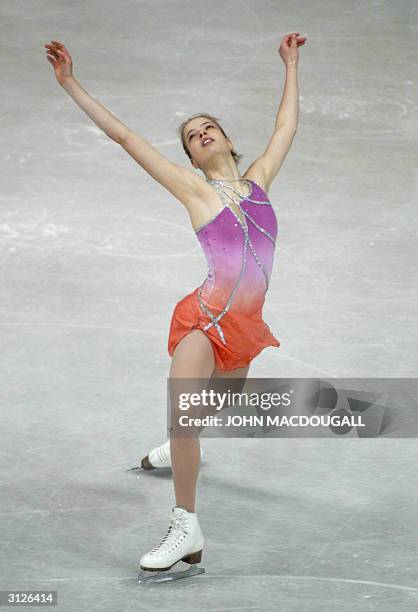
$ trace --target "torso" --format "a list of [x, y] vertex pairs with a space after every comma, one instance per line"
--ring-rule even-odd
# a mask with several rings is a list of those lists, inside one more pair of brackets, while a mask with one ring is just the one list
[[[199, 195], [194, 198], [187, 206], [192, 226], [195, 231], [204, 225], [218, 213], [222, 208], [222, 204], [220, 200], [219, 195], [212, 186], [200, 177], [196, 177], [200, 180], [199, 189]], [[258, 183], [267, 194], [267, 190], [260, 182], [260, 177], [252, 177], [251, 173], [247, 173], [242, 177], [242, 181], [234, 182], [229, 183], [243, 195], [248, 196], [251, 192], [252, 188], [250, 183], [251, 179]]]
[[[251, 326], [251, 319], [262, 308], [272, 269], [278, 225], [274, 209], [265, 191], [253, 179], [246, 179], [242, 184], [239, 180], [238, 185], [250, 185], [252, 192], [242, 189], [242, 194], [236, 194], [233, 200], [222, 181], [209, 183], [215, 190], [221, 204], [215, 210], [215, 214], [201, 227], [197, 229], [196, 234], [206, 258], [208, 267], [207, 277], [197, 292], [197, 298], [202, 310], [209, 318], [221, 337], [221, 332], [218, 328], [219, 320], [227, 313], [247, 317], [247, 324]], [[239, 221], [242, 215], [243, 222]], [[217, 318], [211, 318], [211, 314]]]

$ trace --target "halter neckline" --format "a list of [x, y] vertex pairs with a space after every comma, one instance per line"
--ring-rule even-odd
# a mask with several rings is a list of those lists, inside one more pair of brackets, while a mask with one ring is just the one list
[[[250, 179], [243, 178], [229, 181], [222, 179], [206, 179], [207, 183], [214, 186], [218, 185], [222, 189], [229, 188], [242, 198], [242, 200], [252, 196], [254, 188], [254, 182]], [[248, 195], [242, 194], [236, 190], [241, 188], [238, 185], [235, 189], [232, 185], [227, 184], [234, 182], [245, 182], [249, 189]]]

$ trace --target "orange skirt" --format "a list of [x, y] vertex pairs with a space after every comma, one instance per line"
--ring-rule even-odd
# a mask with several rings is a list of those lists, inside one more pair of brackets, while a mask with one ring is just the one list
[[[186, 296], [176, 304], [171, 321], [168, 342], [168, 352], [171, 357], [178, 343], [193, 329], [201, 329], [209, 338], [212, 344], [217, 369], [223, 372], [245, 367], [265, 348], [269, 346], [279, 347], [280, 343], [272, 334], [269, 327], [262, 319], [262, 308], [251, 315], [247, 315], [240, 312], [235, 312], [232, 308], [220, 319], [219, 323], [224, 335], [226, 346], [222, 341], [216, 329], [213, 325], [205, 332], [204, 327], [212, 320], [202, 312], [197, 299], [198, 287], [192, 293]], [[215, 316], [220, 312], [212, 311]]]

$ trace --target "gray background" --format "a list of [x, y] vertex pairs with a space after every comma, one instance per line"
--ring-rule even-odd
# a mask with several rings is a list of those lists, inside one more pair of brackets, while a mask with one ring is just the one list
[[5, 1], [1, 3], [1, 133], [2, 147], [0, 215], [1, 297], [1, 589], [58, 589], [59, 610], [283, 610], [296, 612], [416, 609], [418, 556], [416, 528], [417, 484], [415, 440], [203, 440], [205, 455], [199, 482], [197, 511], [207, 541], [202, 561], [206, 575], [146, 589], [136, 584], [138, 558], [161, 541], [174, 499], [170, 474], [145, 474], [139, 479], [123, 471], [165, 439], [168, 325], [175, 303], [204, 280], [206, 265], [184, 208], [90, 121], [58, 85], [42, 45], [56, 38], [65, 44], [73, 55], [75, 76], [86, 90], [173, 161], [189, 165], [176, 134], [177, 125], [192, 112], [216, 114], [243, 157], [241, 173], [262, 153], [270, 137], [284, 85], [284, 66], [277, 50], [283, 35], [296, 30], [309, 39], [299, 52], [300, 123], [293, 145], [269, 193], [280, 223], [276, 259], [264, 314], [282, 347], [266, 349], [251, 365], [251, 377], [416, 377], [417, 368], [416, 334], [417, 66], [416, 42], [418, 7], [412, 0], [363, 2], [217, 1]]

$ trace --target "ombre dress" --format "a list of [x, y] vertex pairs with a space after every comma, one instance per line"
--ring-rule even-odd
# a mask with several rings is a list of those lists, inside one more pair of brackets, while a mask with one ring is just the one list
[[177, 303], [172, 316], [169, 333], [168, 351], [171, 356], [177, 344], [191, 330], [197, 328], [205, 332], [212, 344], [217, 368], [223, 372], [247, 366], [266, 346], [280, 347], [280, 343], [273, 335], [262, 317], [262, 310], [272, 270], [278, 226], [275, 212], [265, 191], [253, 180], [243, 179], [251, 189], [249, 195], [243, 197], [236, 189], [224, 185], [222, 181], [212, 179], [208, 180], [218, 193], [223, 207], [211, 220], [197, 230], [196, 234], [207, 260], [208, 274], [202, 285]]

